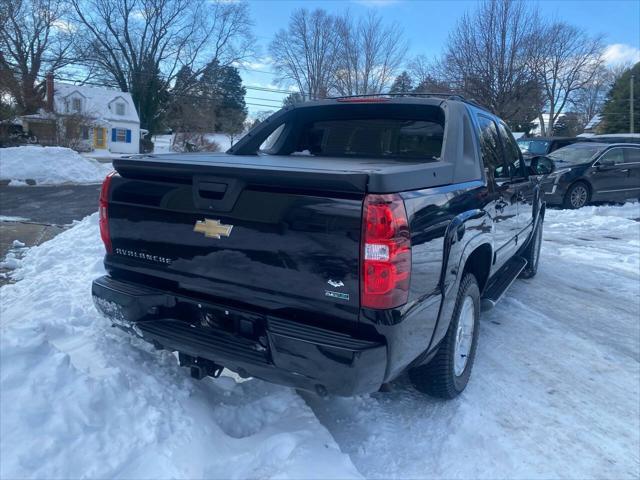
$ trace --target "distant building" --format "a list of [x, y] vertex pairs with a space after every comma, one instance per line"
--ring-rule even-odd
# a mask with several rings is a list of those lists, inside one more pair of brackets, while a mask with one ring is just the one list
[[[540, 125], [540, 120], [537, 116], [531, 123], [532, 124], [532, 128], [529, 133], [529, 136], [533, 137], [534, 136], [552, 136], [553, 132], [546, 131], [544, 135], [543, 134], [542, 129]], [[550, 115], [547, 113], [543, 113], [542, 118], [545, 125], [548, 129]], [[565, 116], [565, 113], [560, 113], [556, 122], [557, 123], [559, 119]]]
[[40, 143], [52, 145], [60, 143], [60, 129], [64, 130], [64, 125], [76, 119], [79, 150], [91, 150], [125, 154], [139, 153], [140, 127], [140, 120], [130, 93], [101, 87], [79, 86], [57, 82], [54, 84], [53, 75], [47, 75], [46, 107], [43, 112], [22, 117], [24, 131], [31, 131], [39, 139]]

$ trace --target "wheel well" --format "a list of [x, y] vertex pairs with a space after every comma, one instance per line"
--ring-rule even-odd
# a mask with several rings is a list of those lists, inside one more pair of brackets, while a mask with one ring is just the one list
[[492, 258], [492, 250], [490, 244], [482, 244], [471, 253], [467, 259], [463, 270], [463, 274], [467, 272], [472, 273], [476, 278], [481, 294], [483, 291], [487, 282], [490, 270]]

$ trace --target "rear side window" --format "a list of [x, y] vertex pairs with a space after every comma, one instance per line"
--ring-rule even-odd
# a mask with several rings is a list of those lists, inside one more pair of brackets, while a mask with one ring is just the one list
[[640, 163], [640, 148], [625, 148], [625, 162], [628, 163]]
[[495, 178], [509, 178], [509, 174], [504, 167], [503, 155], [498, 135], [498, 131], [495, 122], [491, 119], [485, 116], [479, 115], [478, 120], [480, 131], [480, 137], [482, 157], [486, 174], [490, 179]]
[[406, 119], [348, 119], [343, 120], [331, 120], [314, 122], [305, 126], [300, 134], [295, 150], [318, 156], [405, 159], [438, 159], [441, 155], [444, 131], [443, 125], [437, 121]]

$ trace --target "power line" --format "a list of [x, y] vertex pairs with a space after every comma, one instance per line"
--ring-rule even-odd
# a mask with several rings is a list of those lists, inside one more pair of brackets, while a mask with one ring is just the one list
[[[299, 91], [295, 90], [282, 89], [250, 85], [243, 85], [244, 89], [286, 95], [294, 93], [300, 93]], [[89, 80], [68, 78], [58, 76], [54, 77], [58, 80], [66, 82], [80, 83], [83, 85], [91, 85], [103, 87], [109, 87], [118, 88], [117, 84], [113, 83], [96, 83]], [[155, 77], [165, 81], [167, 81], [165, 76], [144, 72], [139, 72], [138, 75], [150, 77]], [[46, 80], [46, 74], [39, 74], [35, 76], [42, 80]], [[13, 70], [14, 73], [21, 74], [19, 71]], [[76, 65], [88, 66], [80, 63]]]

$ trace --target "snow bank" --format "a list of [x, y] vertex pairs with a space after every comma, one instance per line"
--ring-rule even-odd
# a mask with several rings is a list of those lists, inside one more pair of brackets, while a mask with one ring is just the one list
[[167, 352], [156, 352], [145, 343], [111, 327], [93, 308], [90, 293], [90, 281], [104, 272], [96, 214], [52, 240], [29, 250], [14, 275], [23, 280], [0, 289], [0, 348], [2, 401], [0, 407], [0, 478], [351, 478], [359, 476], [348, 457], [341, 453], [325, 428], [321, 426], [309, 408], [294, 391], [253, 380], [238, 383], [231, 377], [198, 382], [190, 379], [187, 371], [177, 366], [175, 357]]
[[0, 180], [10, 180], [12, 186], [24, 185], [24, 180], [33, 179], [38, 184], [48, 185], [70, 183], [100, 183], [112, 169], [111, 164], [102, 164], [91, 158], [87, 158], [68, 148], [56, 147], [21, 146], [23, 147], [0, 148]]

